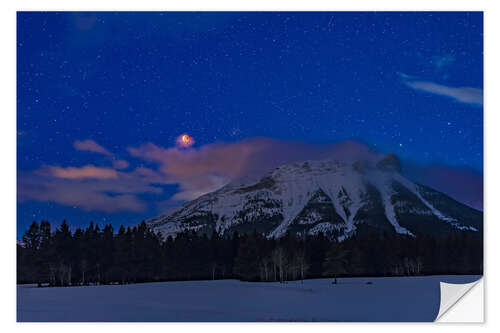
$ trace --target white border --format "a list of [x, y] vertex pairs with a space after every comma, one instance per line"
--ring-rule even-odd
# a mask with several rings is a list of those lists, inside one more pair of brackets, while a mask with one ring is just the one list
[[[496, 309], [494, 302], [498, 303], [499, 296], [498, 267], [494, 265], [494, 258], [499, 249], [495, 238], [500, 236], [499, 228], [500, 218], [495, 200], [498, 196], [500, 167], [498, 152], [500, 144], [498, 89], [499, 68], [498, 63], [500, 57], [498, 44], [500, 27], [500, 16], [498, 10], [498, 1], [471, 1], [455, 0], [451, 1], [421, 0], [412, 2], [396, 0], [359, 1], [297, 1], [293, 0], [283, 1], [256, 0], [237, 3], [233, 0], [183, 1], [132, 1], [128, 0], [98, 1], [94, 0], [76, 1], [47, 0], [43, 1], [4, 1], [1, 5], [0, 17], [2, 49], [0, 64], [1, 68], [2, 106], [0, 113], [0, 129], [3, 157], [0, 166], [1, 185], [2, 223], [0, 260], [2, 267], [1, 273], [2, 305], [0, 312], [2, 328], [5, 332], [12, 330], [47, 332], [65, 332], [70, 330], [77, 332], [119, 330], [125, 332], [135, 332], [141, 329], [152, 331], [180, 330], [214, 332], [245, 332], [286, 330], [288, 332], [303, 332], [306, 328], [325, 332], [340, 328], [345, 333], [365, 329], [376, 332], [398, 331], [419, 332], [423, 330], [451, 330], [455, 332], [475, 330], [479, 328], [493, 328], [498, 325], [498, 317], [493, 314], [490, 319], [488, 309]], [[454, 10], [463, 11], [474, 10], [485, 11], [485, 195], [485, 241], [486, 245], [485, 270], [487, 284], [486, 311], [486, 325], [434, 324], [303, 324], [299, 323], [285, 324], [134, 324], [127, 323], [117, 324], [16, 324], [15, 272], [16, 198], [14, 194], [16, 190], [15, 176], [16, 172], [16, 113], [15, 86], [16, 70], [16, 10], [212, 10], [310, 10], [364, 11], [379, 10], [411, 10]]]

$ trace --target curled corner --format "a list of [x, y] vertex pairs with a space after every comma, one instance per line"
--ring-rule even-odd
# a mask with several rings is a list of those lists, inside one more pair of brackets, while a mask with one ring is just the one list
[[483, 281], [480, 279], [471, 283], [463, 284], [455, 284], [440, 282], [440, 305], [439, 312], [435, 320], [436, 321], [445, 321], [442, 318], [444, 314], [445, 314], [453, 307], [476, 285]]

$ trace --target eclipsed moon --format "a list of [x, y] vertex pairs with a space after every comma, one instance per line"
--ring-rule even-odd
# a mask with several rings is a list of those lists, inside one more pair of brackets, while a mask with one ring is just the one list
[[190, 135], [186, 134], [181, 134], [181, 135], [177, 137], [177, 144], [182, 147], [189, 147], [193, 145], [194, 144], [194, 140]]

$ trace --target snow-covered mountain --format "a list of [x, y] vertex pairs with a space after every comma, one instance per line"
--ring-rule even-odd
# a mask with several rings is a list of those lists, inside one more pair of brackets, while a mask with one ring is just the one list
[[401, 174], [399, 160], [393, 153], [373, 161], [361, 160], [353, 163], [336, 160], [308, 161], [283, 165], [256, 181], [234, 182], [185, 204], [174, 212], [148, 220], [147, 224], [156, 231], [161, 231], [164, 236], [173, 236], [184, 230], [192, 230], [211, 234], [214, 230], [221, 234], [234, 231], [243, 232], [259, 231], [270, 237], [281, 237], [288, 231], [299, 235], [323, 233], [341, 240], [355, 233], [378, 230], [416, 236], [420, 234], [440, 235], [453, 230], [482, 231], [483, 213], [458, 202], [444, 194], [425, 186], [414, 183]]

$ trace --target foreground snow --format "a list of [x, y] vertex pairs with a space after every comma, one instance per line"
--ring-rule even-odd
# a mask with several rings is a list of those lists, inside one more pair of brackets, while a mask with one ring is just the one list
[[480, 276], [431, 276], [427, 277], [356, 278], [340, 279], [340, 284], [332, 285], [330, 279], [305, 280], [303, 284], [297, 281], [286, 284], [272, 283], [251, 283], [231, 280], [147, 283], [146, 284], [57, 288], [37, 288], [33, 286], [23, 285], [17, 287], [17, 321], [433, 321], [438, 314], [440, 299], [439, 282], [458, 283], [469, 283], [477, 280]]

